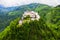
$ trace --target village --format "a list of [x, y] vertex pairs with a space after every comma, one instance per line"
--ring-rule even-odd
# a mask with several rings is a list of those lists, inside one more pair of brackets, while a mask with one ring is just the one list
[[27, 16], [31, 19], [27, 21], [33, 20], [32, 21], [36, 20], [39, 21], [40, 17], [37, 12], [31, 11], [25, 11], [21, 18], [21, 21], [20, 19], [19, 24], [22, 24], [24, 20]]

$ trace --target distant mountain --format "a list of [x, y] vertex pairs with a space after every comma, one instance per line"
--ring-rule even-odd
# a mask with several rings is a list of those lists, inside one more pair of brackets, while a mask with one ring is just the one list
[[19, 6], [9, 7], [5, 7], [1, 5], [0, 6], [0, 13], [7, 13], [13, 11], [22, 10], [26, 11], [26, 7], [28, 11], [28, 9], [30, 9], [34, 10], [38, 5], [43, 6], [47, 6], [47, 5], [36, 3], [32, 3], [32, 4]]

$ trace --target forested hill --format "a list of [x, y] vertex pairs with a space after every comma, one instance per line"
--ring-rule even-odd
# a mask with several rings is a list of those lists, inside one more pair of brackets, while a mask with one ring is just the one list
[[[21, 25], [18, 24], [20, 23], [18, 23], [20, 19], [21, 18], [18, 18], [13, 21], [12, 20], [9, 26], [6, 27], [8, 28], [4, 28], [6, 29], [0, 33], [0, 40], [60, 40], [60, 8], [56, 7], [54, 8], [49, 12], [45, 15], [45, 17], [40, 16], [42, 17], [38, 20], [40, 21], [35, 21], [37, 20], [33, 21], [28, 22], [30, 23], [26, 22]], [[45, 19], [45, 20], [44, 21], [44, 19]]]
[[24, 11], [29, 10], [30, 11], [34, 11], [38, 12], [40, 16], [44, 17], [46, 13], [48, 13], [51, 9], [53, 7], [43, 4], [35, 3], [31, 3], [33, 4], [19, 6], [13, 7], [8, 7], [6, 8], [2, 6], [0, 8], [0, 31], [1, 31], [5, 28], [7, 27], [5, 26], [8, 26], [12, 20], [17, 19], [15, 18], [21, 17], [24, 12]]

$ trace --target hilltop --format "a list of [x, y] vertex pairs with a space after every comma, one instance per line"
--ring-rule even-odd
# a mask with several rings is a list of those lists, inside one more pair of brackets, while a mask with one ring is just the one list
[[11, 7], [4, 8], [6, 7], [3, 6], [0, 10], [0, 31], [5, 30], [3, 29], [7, 27], [5, 26], [8, 26], [12, 20], [13, 20], [19, 17], [21, 18], [23, 13], [25, 12], [23, 11], [29, 10], [30, 11], [34, 11], [38, 12], [40, 16], [44, 17], [46, 14], [47, 13], [52, 9], [52, 7], [44, 4], [34, 3], [26, 5], [19, 6]]

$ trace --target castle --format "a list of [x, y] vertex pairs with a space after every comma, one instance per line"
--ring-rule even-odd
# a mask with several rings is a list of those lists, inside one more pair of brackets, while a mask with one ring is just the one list
[[20, 19], [19, 24], [22, 24], [25, 17], [27, 17], [29, 15], [30, 16], [30, 20], [34, 20], [32, 21], [37, 20], [37, 22], [40, 18], [40, 17], [37, 12], [31, 11], [27, 11], [23, 13], [25, 14], [22, 15], [21, 21]]

